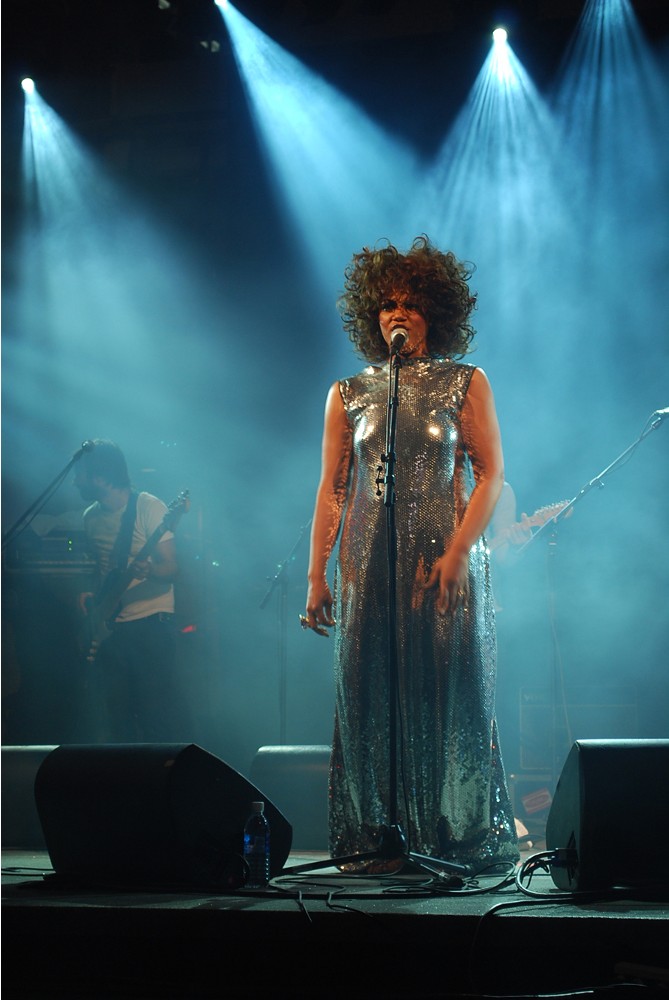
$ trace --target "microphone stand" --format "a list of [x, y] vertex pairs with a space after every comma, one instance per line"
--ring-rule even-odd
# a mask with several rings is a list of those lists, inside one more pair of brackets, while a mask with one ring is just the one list
[[[387, 626], [388, 648], [389, 767], [389, 823], [382, 827], [380, 844], [372, 851], [282, 869], [282, 874], [297, 873], [379, 859], [388, 861], [399, 860], [431, 875], [443, 878], [449, 874], [457, 878], [469, 874], [469, 869], [465, 866], [409, 851], [406, 837], [398, 818], [397, 712], [399, 697], [396, 584], [397, 542], [395, 516], [395, 447], [401, 361], [399, 354], [394, 350], [390, 356], [385, 450], [378, 471], [377, 486], [384, 485], [384, 505], [386, 509], [386, 521], [388, 572], [388, 613]], [[385, 465], [385, 475], [380, 475]]]
[[[583, 486], [579, 491], [554, 517], [543, 524], [518, 550], [518, 558], [539, 539], [550, 533], [548, 544], [548, 563], [549, 599], [552, 643], [551, 726], [551, 759], [550, 778], [554, 788], [561, 774], [562, 764], [558, 759], [557, 715], [559, 696], [561, 691], [559, 666], [560, 660], [555, 623], [555, 559], [558, 549], [558, 529], [560, 522], [570, 515], [576, 505], [595, 487], [603, 488], [608, 475], [617, 470], [631, 458], [633, 453], [639, 445], [650, 433], [658, 428], [668, 414], [664, 411], [655, 411], [648, 419], [642, 432], [636, 440], [630, 445], [602, 471]], [[566, 714], [566, 706], [562, 695], [562, 704]]]
[[85, 452], [92, 450], [94, 446], [91, 441], [85, 441], [63, 469], [46, 488], [43, 492], [28, 508], [8, 531], [2, 536], [2, 549], [12, 542], [29, 524], [55, 493], [58, 488], [66, 478], [70, 470], [80, 459]]
[[311, 519], [300, 529], [300, 534], [288, 556], [278, 567], [276, 574], [271, 579], [270, 585], [259, 606], [261, 610], [265, 608], [275, 588], [279, 585], [280, 591], [278, 613], [279, 635], [278, 651], [279, 661], [279, 710], [280, 732], [280, 745], [286, 745], [286, 700], [287, 678], [287, 616], [288, 578], [288, 567], [293, 561], [305, 534], [311, 523]]

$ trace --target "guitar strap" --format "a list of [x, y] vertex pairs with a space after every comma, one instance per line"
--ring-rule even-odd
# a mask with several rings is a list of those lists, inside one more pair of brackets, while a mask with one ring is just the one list
[[122, 517], [120, 528], [110, 558], [110, 569], [116, 569], [125, 570], [131, 547], [133, 530], [135, 522], [138, 492], [131, 490], [125, 512]]

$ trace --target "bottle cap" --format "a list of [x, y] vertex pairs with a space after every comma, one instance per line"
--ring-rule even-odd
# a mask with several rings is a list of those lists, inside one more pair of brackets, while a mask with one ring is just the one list
[[264, 801], [253, 801], [252, 804], [252, 811], [258, 813], [264, 811]]

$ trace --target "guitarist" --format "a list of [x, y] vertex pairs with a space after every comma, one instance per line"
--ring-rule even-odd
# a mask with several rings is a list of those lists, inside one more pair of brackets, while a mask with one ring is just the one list
[[[170, 742], [179, 739], [175, 687], [176, 632], [173, 582], [178, 569], [173, 532], [168, 531], [158, 539], [149, 556], [134, 567], [126, 589], [117, 596], [118, 578], [160, 525], [168, 509], [161, 500], [146, 492], [136, 493], [132, 488], [124, 454], [115, 442], [97, 438], [79, 460], [74, 481], [84, 501], [90, 504], [83, 513], [83, 526], [91, 556], [98, 562], [98, 592], [81, 594], [78, 603], [89, 624], [92, 639], [87, 658], [99, 674], [106, 711], [106, 728], [101, 742]], [[95, 619], [100, 608], [108, 616], [104, 622]]]
[[[568, 504], [568, 500], [562, 500], [540, 508], [529, 516], [523, 512], [520, 521], [516, 520], [516, 498], [514, 490], [506, 480], [499, 498], [487, 530], [488, 542], [492, 558], [491, 565], [497, 611], [503, 610], [500, 600], [500, 593], [507, 589], [504, 577], [507, 569], [512, 569], [516, 563], [516, 555], [533, 535], [533, 528], [539, 528], [556, 516]], [[566, 516], [570, 516], [571, 510]]]
[[492, 558], [491, 569], [496, 611], [503, 611], [503, 601], [506, 596], [507, 584], [505, 570], [513, 563], [513, 550], [527, 541], [531, 536], [531, 528], [526, 514], [523, 514], [521, 521], [517, 523], [517, 505], [515, 493], [510, 483], [505, 481], [487, 531]]

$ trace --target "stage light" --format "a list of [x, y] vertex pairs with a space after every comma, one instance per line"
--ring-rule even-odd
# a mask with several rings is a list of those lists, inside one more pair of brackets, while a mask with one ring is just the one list
[[33, 94], [35, 89], [34, 81], [30, 78], [24, 78], [21, 82], [22, 88], [26, 94]]
[[493, 76], [496, 77], [497, 81], [506, 88], [513, 88], [518, 84], [519, 80], [518, 72], [514, 70], [514, 62], [520, 72], [520, 65], [513, 55], [511, 48], [507, 43], [507, 31], [502, 27], [497, 27], [493, 33], [493, 46], [491, 52], [490, 68]]

